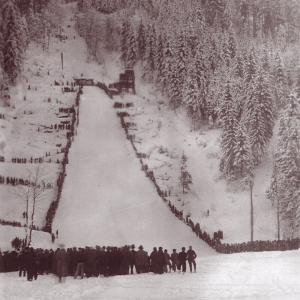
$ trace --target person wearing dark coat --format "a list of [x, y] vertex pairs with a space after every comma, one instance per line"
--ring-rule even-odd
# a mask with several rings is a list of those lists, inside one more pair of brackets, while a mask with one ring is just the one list
[[178, 272], [180, 275], [181, 267], [182, 265], [182, 271], [184, 275], [186, 271], [186, 267], [187, 253], [185, 251], [185, 247], [182, 247], [182, 253], [181, 251], [178, 255]]
[[23, 276], [22, 275], [22, 271], [23, 273], [24, 278], [26, 276], [25, 259], [25, 250], [22, 250], [18, 255], [17, 259], [19, 268], [19, 277]]
[[133, 268], [135, 265], [135, 257], [136, 251], [133, 249], [135, 249], [135, 245], [133, 245], [131, 246], [130, 257], [130, 266], [131, 274], [133, 274]]
[[196, 272], [196, 264], [195, 259], [197, 256], [194, 250], [192, 250], [192, 246], [190, 246], [188, 251], [187, 252], [187, 257], [190, 269], [190, 272], [192, 272], [192, 264], [194, 267], [194, 272]]
[[172, 268], [175, 273], [178, 266], [178, 252], [177, 254], [176, 249], [173, 249], [173, 253], [171, 254]]
[[150, 272], [154, 272], [152, 273], [157, 274], [158, 272], [158, 268], [157, 264], [158, 266], [157, 259], [157, 249], [158, 248], [154, 247], [152, 253], [150, 255]]
[[127, 245], [123, 247], [121, 251], [122, 255], [120, 270], [120, 275], [128, 275], [129, 273], [129, 268], [130, 264], [131, 254]]
[[139, 246], [139, 250], [136, 252], [135, 257], [135, 263], [136, 269], [138, 274], [142, 273], [146, 273], [148, 269], [148, 254], [147, 252], [143, 250], [143, 246]]
[[88, 248], [86, 252], [86, 274], [87, 278], [92, 277], [94, 277], [96, 273], [96, 262], [97, 264], [96, 257], [96, 250], [92, 248]]
[[46, 272], [47, 274], [53, 272], [54, 258], [54, 253], [52, 249], [50, 249], [47, 262], [47, 270]]
[[158, 268], [157, 270], [158, 274], [163, 274], [164, 272], [163, 268], [165, 264], [165, 256], [163, 250], [162, 246], [161, 248], [160, 246], [159, 249], [157, 253], [157, 268]]
[[59, 283], [63, 282], [65, 277], [68, 275], [68, 255], [66, 251], [62, 245], [58, 249], [55, 254], [55, 264], [56, 268], [55, 273], [58, 277], [59, 279]]
[[81, 274], [81, 278], [82, 280], [84, 275], [84, 271], [86, 260], [86, 255], [83, 248], [78, 249], [80, 250], [77, 254], [77, 268], [74, 277], [75, 280], [79, 274], [79, 273]]
[[34, 251], [32, 247], [30, 249], [28, 248], [26, 249], [25, 256], [25, 266], [27, 270], [27, 279], [28, 281], [32, 281], [36, 270], [36, 256]]

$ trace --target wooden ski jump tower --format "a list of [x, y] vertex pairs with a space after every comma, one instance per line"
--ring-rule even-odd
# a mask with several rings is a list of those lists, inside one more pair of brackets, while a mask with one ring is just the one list
[[121, 73], [119, 76], [119, 80], [120, 90], [121, 91], [125, 89], [128, 92], [131, 87], [133, 94], [135, 94], [135, 79], [134, 70], [132, 69], [127, 69], [126, 68], [125, 73]]

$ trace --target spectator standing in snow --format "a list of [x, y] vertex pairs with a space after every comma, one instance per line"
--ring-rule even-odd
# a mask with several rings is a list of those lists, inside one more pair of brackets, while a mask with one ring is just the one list
[[17, 258], [19, 270], [19, 277], [21, 277], [22, 276], [22, 272], [23, 272], [23, 276], [27, 276], [26, 275], [25, 260], [25, 250], [23, 250], [18, 254]]
[[64, 282], [65, 277], [68, 275], [68, 255], [63, 245], [60, 245], [60, 249], [59, 247], [57, 252], [56, 250], [55, 257], [55, 268], [56, 266], [55, 273], [59, 279], [59, 283]]
[[55, 236], [52, 232], [51, 237], [52, 243], [56, 242], [55, 241]]
[[[178, 263], [179, 261], [178, 268], [178, 272], [180, 275], [181, 269], [184, 275], [186, 271], [186, 267], [187, 253], [185, 251], [185, 247], [182, 247], [182, 253], [181, 251], [178, 255]], [[182, 270], [181, 268], [182, 265]]]
[[192, 264], [194, 267], [194, 272], [196, 272], [196, 264], [195, 259], [197, 256], [194, 250], [192, 250], [192, 246], [190, 246], [188, 251], [187, 252], [187, 256], [190, 269], [190, 272], [192, 272]]
[[171, 254], [172, 268], [175, 273], [178, 266], [178, 252], [177, 254], [176, 249], [173, 249], [173, 253]]
[[84, 266], [86, 261], [86, 257], [84, 251], [84, 249], [80, 248], [78, 249], [80, 250], [77, 254], [76, 261], [77, 259], [77, 268], [74, 277], [75, 280], [79, 274], [80, 272], [81, 278], [82, 279], [83, 279], [84, 273]]
[[135, 265], [135, 257], [136, 251], [133, 249], [135, 249], [135, 245], [133, 245], [131, 246], [130, 257], [130, 266], [131, 274], [133, 274], [133, 268]]
[[148, 254], [147, 252], [143, 250], [143, 246], [139, 246], [139, 250], [136, 252], [135, 257], [135, 263], [136, 269], [138, 274], [147, 272], [148, 266]]
[[[25, 265], [27, 272], [27, 279], [28, 281], [32, 281], [35, 274], [36, 268], [36, 258], [35, 253], [33, 249], [34, 248], [26, 248], [25, 259]], [[37, 279], [37, 276], [34, 278]]]
[[157, 269], [158, 274], [163, 274], [164, 272], [164, 268], [163, 270], [165, 263], [165, 256], [163, 250], [162, 246], [161, 248], [160, 246], [159, 249], [157, 253], [157, 265], [158, 271]]
[[57, 228], [56, 234], [56, 238], [58, 238], [58, 230]]
[[157, 249], [158, 248], [154, 247], [152, 252], [150, 256], [150, 272], [154, 272], [152, 273], [156, 274], [158, 273], [157, 270], [158, 270], [157, 263]]
[[168, 273], [168, 265], [169, 267], [169, 272], [171, 272], [171, 265], [170, 260], [171, 258], [166, 248], [164, 251], [165, 261], [165, 263], [163, 268], [165, 273]]

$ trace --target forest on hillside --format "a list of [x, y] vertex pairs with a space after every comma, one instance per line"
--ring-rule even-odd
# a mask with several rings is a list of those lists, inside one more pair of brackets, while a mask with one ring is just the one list
[[[212, 120], [221, 128], [221, 154], [220, 171], [227, 180], [242, 178], [251, 182], [253, 175], [252, 171], [262, 160], [266, 153], [273, 153], [273, 174], [267, 194], [281, 218], [288, 221], [292, 231], [300, 225], [300, 55], [300, 0], [294, 0], [82, 0], [77, 0], [77, 30], [85, 39], [90, 55], [101, 63], [104, 59], [103, 52], [118, 51], [124, 67], [133, 67], [138, 64], [143, 68], [143, 80], [152, 83], [168, 97], [170, 110], [184, 109], [190, 118], [194, 130], [198, 130], [202, 124]], [[44, 0], [1, 0], [0, 29], [0, 77], [4, 83], [2, 89], [16, 82], [22, 73], [22, 63], [28, 42], [41, 43], [46, 51], [53, 34], [60, 31], [64, 18], [60, 7], [62, 3], [74, 1]]]

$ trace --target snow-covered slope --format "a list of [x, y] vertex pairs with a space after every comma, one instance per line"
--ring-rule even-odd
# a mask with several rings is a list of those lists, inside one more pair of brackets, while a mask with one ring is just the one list
[[69, 246], [121, 245], [130, 244], [143, 245], [148, 252], [155, 246], [162, 246], [170, 251], [173, 247], [179, 249], [183, 246], [193, 245], [198, 253], [207, 255], [215, 252], [197, 238], [188, 227], [176, 218], [157, 194], [154, 187], [141, 169], [139, 162], [126, 138], [115, 111], [112, 106], [112, 102], [104, 92], [96, 87], [85, 87], [81, 98], [80, 109], [80, 120], [77, 134], [69, 154], [69, 163], [64, 188], [53, 226], [54, 230], [59, 229], [61, 240]]

